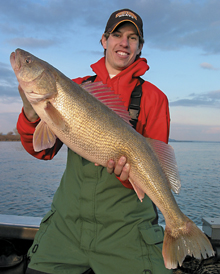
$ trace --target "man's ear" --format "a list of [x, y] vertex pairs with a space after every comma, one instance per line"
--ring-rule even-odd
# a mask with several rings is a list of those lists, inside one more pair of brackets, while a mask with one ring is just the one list
[[139, 53], [142, 51], [143, 45], [144, 44], [140, 44], [139, 47], [140, 52]]
[[105, 36], [104, 35], [103, 33], [101, 40], [102, 44], [102, 45], [104, 49], [107, 49], [107, 40]]

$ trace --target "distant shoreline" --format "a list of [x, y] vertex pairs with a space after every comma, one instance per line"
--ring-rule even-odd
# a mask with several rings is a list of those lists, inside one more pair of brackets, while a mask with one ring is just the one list
[[220, 143], [220, 141], [205, 141], [191, 140], [181, 140], [169, 139], [169, 142], [184, 142], [199, 143]]
[[[14, 134], [11, 132], [5, 135], [3, 134], [0, 134], [0, 141], [21, 141], [20, 136], [19, 134]], [[172, 142], [189, 142], [194, 143], [192, 142], [199, 143], [197, 142], [204, 143], [220, 143], [220, 141], [201, 141], [185, 140], [181, 140], [169, 139], [169, 143]]]
[[20, 135], [18, 134], [14, 134], [11, 132], [5, 135], [3, 134], [0, 134], [0, 141], [20, 141], [21, 139], [20, 140]]

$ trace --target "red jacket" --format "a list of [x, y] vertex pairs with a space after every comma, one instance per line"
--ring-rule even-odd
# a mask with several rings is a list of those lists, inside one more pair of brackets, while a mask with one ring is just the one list
[[[170, 121], [168, 101], [166, 95], [155, 86], [146, 81], [142, 85], [142, 95], [140, 109], [136, 130], [141, 134], [146, 137], [159, 140], [168, 143]], [[97, 75], [95, 82], [101, 81], [113, 89], [116, 94], [120, 94], [123, 101], [126, 107], [129, 106], [131, 94], [136, 85], [139, 85], [139, 80], [135, 77], [142, 76], [149, 68], [146, 59], [140, 58], [124, 70], [111, 79], [110, 78], [105, 65], [105, 58], [103, 57], [96, 63], [90, 66]], [[33, 146], [32, 142], [34, 130], [40, 119], [35, 122], [28, 122], [23, 112], [19, 116], [17, 124], [17, 129], [21, 137], [21, 142], [28, 153], [39, 159], [47, 160], [52, 159], [62, 146], [62, 142], [58, 139], [54, 147], [37, 153], [33, 150]], [[88, 76], [81, 78], [75, 78], [73, 81], [80, 85], [84, 79], [85, 80], [90, 77]], [[121, 183], [127, 187], [132, 188], [130, 184], [126, 181]]]

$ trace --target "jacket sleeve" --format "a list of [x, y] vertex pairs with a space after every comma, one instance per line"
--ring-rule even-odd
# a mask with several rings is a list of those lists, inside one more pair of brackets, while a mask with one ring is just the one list
[[170, 127], [170, 118], [168, 101], [166, 96], [163, 96], [155, 105], [154, 107], [151, 107], [151, 113], [148, 114], [148, 119], [146, 124], [143, 130], [143, 136], [161, 141], [162, 141], [168, 144]]
[[164, 93], [155, 86], [148, 82], [143, 83], [143, 92], [141, 104], [141, 109], [140, 118], [137, 125], [137, 131], [144, 136], [149, 138], [154, 139], [168, 143], [170, 127], [170, 122], [169, 105], [167, 97]]

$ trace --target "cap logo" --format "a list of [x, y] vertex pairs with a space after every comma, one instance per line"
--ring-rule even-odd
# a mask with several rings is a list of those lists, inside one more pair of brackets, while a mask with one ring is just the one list
[[135, 14], [129, 11], [121, 11], [123, 12], [118, 12], [120, 13], [116, 14], [115, 18], [120, 17], [127, 16], [132, 18], [133, 19], [137, 20], [137, 18]]

